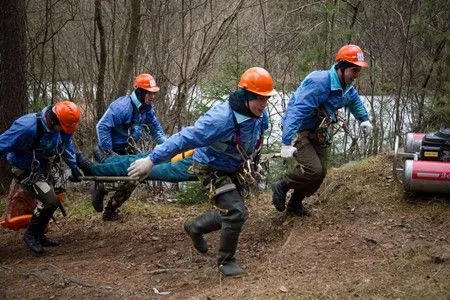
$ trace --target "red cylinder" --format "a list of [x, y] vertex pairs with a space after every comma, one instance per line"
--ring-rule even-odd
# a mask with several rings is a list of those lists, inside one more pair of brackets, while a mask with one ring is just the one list
[[426, 192], [450, 194], [450, 162], [430, 161], [406, 160], [405, 163], [403, 184], [406, 191], [413, 192]]
[[423, 139], [426, 134], [424, 133], [407, 133], [406, 138], [404, 150], [405, 153], [413, 153], [420, 152], [420, 149], [422, 142]]

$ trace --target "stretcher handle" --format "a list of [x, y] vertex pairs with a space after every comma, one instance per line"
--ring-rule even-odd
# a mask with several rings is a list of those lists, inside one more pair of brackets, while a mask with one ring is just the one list
[[126, 181], [139, 181], [139, 178], [134, 178], [126, 176], [81, 176], [80, 179], [84, 181], [92, 181], [107, 182]]

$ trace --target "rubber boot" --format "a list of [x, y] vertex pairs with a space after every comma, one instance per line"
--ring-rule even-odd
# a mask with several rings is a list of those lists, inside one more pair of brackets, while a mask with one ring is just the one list
[[91, 201], [92, 205], [97, 212], [102, 212], [103, 210], [103, 205], [104, 199], [107, 194], [107, 192], [105, 188], [103, 183], [96, 183], [91, 191]]
[[37, 254], [41, 254], [45, 251], [44, 250], [39, 237], [40, 233], [40, 221], [39, 217], [34, 214], [33, 214], [28, 227], [24, 234], [23, 239], [26, 244], [29, 248], [32, 251]]
[[272, 198], [272, 202], [274, 206], [278, 211], [282, 212], [285, 210], [286, 196], [290, 188], [287, 180], [282, 180], [272, 186], [273, 195]]
[[236, 250], [239, 238], [240, 233], [240, 229], [228, 228], [222, 228], [221, 232], [219, 252], [218, 267], [221, 272], [226, 276], [236, 276], [244, 273], [243, 269], [238, 265], [234, 257]]
[[218, 254], [218, 269], [226, 276], [234, 276], [242, 274], [244, 271], [236, 262], [235, 255], [240, 233], [245, 222], [248, 217], [248, 213], [243, 198], [237, 190], [233, 190], [219, 195], [216, 198], [216, 205], [219, 209], [222, 220], [222, 226], [220, 234], [220, 242]]
[[91, 170], [91, 168], [94, 164], [85, 154], [81, 152], [77, 152], [76, 154], [77, 166], [83, 171], [84, 175], [92, 175]]
[[112, 205], [111, 201], [110, 200], [104, 210], [102, 218], [105, 221], [118, 221], [118, 222], [122, 221], [123, 217], [118, 213], [116, 208]]
[[44, 247], [55, 247], [60, 245], [60, 242], [57, 240], [49, 238], [45, 235], [45, 231], [51, 218], [52, 217], [55, 210], [56, 209], [50, 208], [46, 209], [43, 209], [40, 213], [39, 217], [40, 221], [39, 228], [38, 236], [41, 244]]
[[208, 246], [206, 242], [203, 237], [203, 233], [204, 234], [221, 229], [221, 224], [222, 222], [221, 217], [218, 211], [210, 210], [192, 220], [184, 222], [184, 228], [185, 232], [189, 235], [196, 250], [202, 253], [206, 253], [208, 250]]
[[97, 145], [95, 146], [94, 147], [93, 152], [94, 160], [97, 162], [102, 163], [108, 158], [113, 155], [117, 155], [117, 153], [110, 151], [108, 152], [103, 150]]
[[43, 233], [40, 237], [40, 241], [42, 246], [45, 247], [55, 247], [60, 245], [61, 244], [58, 240], [50, 238], [49, 238], [44, 234]]
[[303, 206], [302, 202], [305, 196], [300, 192], [294, 190], [289, 201], [288, 202], [286, 209], [286, 213], [300, 217], [310, 216], [310, 214], [307, 209]]

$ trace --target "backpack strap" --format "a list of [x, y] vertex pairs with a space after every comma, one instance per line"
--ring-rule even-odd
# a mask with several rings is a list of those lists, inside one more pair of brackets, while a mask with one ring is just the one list
[[232, 111], [232, 115], [233, 119], [234, 127], [236, 138], [236, 143], [237, 145], [241, 145], [240, 127], [240, 125], [237, 120], [236, 115], [235, 117], [234, 111]]
[[36, 115], [37, 126], [36, 133], [35, 142], [34, 140], [33, 148], [35, 148], [39, 147], [41, 139], [42, 139], [44, 132], [44, 130], [42, 122], [42, 112], [37, 112]]

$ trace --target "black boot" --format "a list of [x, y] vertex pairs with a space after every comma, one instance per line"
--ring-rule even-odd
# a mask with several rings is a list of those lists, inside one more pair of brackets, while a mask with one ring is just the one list
[[105, 151], [101, 149], [97, 144], [96, 146], [94, 146], [93, 152], [94, 160], [97, 162], [102, 163], [109, 157], [113, 155], [117, 155], [117, 154], [110, 150], [111, 151]]
[[226, 276], [233, 276], [241, 274], [245, 271], [236, 263], [235, 256], [240, 233], [245, 222], [248, 216], [247, 210], [245, 206], [244, 200], [237, 190], [231, 190], [233, 191], [226, 192], [217, 196], [216, 201], [216, 206], [219, 208], [222, 221], [222, 225], [220, 239], [220, 244], [218, 254], [218, 266], [220, 271]]
[[34, 253], [41, 254], [45, 251], [44, 250], [39, 238], [40, 234], [40, 219], [34, 214], [33, 214], [28, 227], [24, 234], [23, 239], [26, 244]]
[[220, 243], [219, 252], [218, 267], [221, 272], [226, 276], [234, 276], [242, 274], [244, 271], [237, 263], [234, 256], [236, 251], [237, 246], [240, 233], [240, 229], [227, 228], [223, 228], [221, 231]]
[[60, 245], [61, 244], [58, 240], [50, 238], [49, 238], [43, 233], [42, 233], [39, 238], [40, 238], [40, 242], [43, 247], [55, 247]]
[[98, 183], [96, 182], [92, 190], [91, 191], [91, 202], [94, 208], [97, 212], [102, 212], [103, 210], [103, 205], [104, 199], [107, 194], [107, 192], [105, 188], [103, 183]]
[[40, 221], [38, 236], [40, 242], [43, 247], [55, 247], [60, 245], [60, 242], [57, 240], [49, 238], [45, 235], [45, 231], [51, 218], [52, 217], [55, 210], [54, 208], [48, 208], [40, 211], [39, 217]]
[[273, 195], [272, 198], [272, 202], [275, 207], [278, 211], [283, 212], [285, 209], [286, 195], [290, 188], [289, 185], [288, 181], [284, 180], [282, 180], [272, 186]]
[[83, 171], [84, 175], [92, 175], [91, 170], [91, 168], [94, 164], [85, 154], [81, 152], [77, 152], [76, 154], [77, 166]]
[[220, 215], [218, 211], [210, 210], [192, 220], [185, 222], [183, 227], [186, 232], [191, 238], [193, 244], [197, 251], [201, 253], [206, 253], [208, 250], [208, 246], [206, 242], [202, 235], [220, 229], [222, 221]]
[[286, 213], [301, 217], [310, 216], [310, 215], [307, 209], [303, 206], [302, 202], [304, 198], [304, 194], [298, 191], [294, 190], [294, 191], [291, 196], [286, 208]]
[[122, 221], [123, 217], [118, 213], [116, 208], [112, 205], [111, 201], [110, 201], [105, 208], [103, 214], [102, 219], [105, 221], [118, 221], [118, 222]]

